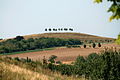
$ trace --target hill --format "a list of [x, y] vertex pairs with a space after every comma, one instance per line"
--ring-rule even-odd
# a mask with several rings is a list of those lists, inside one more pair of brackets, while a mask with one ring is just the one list
[[74, 39], [78, 39], [82, 41], [88, 42], [89, 40], [89, 42], [92, 41], [99, 42], [97, 41], [104, 42], [114, 42], [115, 39], [113, 38], [102, 37], [93, 35], [86, 34], [80, 33], [42, 33], [44, 34], [39, 34], [27, 35], [23, 37], [26, 39], [31, 38], [35, 38], [48, 37], [58, 38], [71, 39], [71, 38]]
[[[78, 39], [84, 42], [114, 42], [115, 40], [115, 38], [102, 37], [88, 34], [80, 33], [44, 33], [40, 34], [34, 34], [22, 36], [26, 39], [33, 38], [49, 37], [50, 38], [58, 38], [71, 39]], [[0, 42], [8, 40], [8, 39], [2, 39], [4, 40], [0, 40]], [[9, 39], [13, 39], [14, 38], [9, 38]]]

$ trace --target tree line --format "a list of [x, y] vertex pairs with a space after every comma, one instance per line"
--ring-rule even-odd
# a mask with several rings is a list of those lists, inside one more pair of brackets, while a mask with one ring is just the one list
[[73, 31], [73, 28], [45, 28], [45, 31]]
[[33, 39], [34, 38], [30, 38], [26, 40], [25, 41], [24, 37], [20, 36], [17, 36], [17, 37], [13, 39], [9, 39], [5, 41], [1, 42], [0, 43], [0, 53], [8, 53], [22, 51], [32, 50], [39, 49], [47, 48], [56, 47], [64, 46], [69, 45], [80, 45], [83, 43], [79, 40], [75, 39], [67, 39], [53, 38], [45, 38], [45, 37]]

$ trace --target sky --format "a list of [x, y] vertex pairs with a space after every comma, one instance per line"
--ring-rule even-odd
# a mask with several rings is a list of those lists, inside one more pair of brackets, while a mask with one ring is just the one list
[[107, 11], [111, 4], [112, 3], [104, 2], [99, 4], [95, 3], [93, 3], [93, 0], [0, 0], [0, 38], [6, 39], [4, 38], [11, 38], [20, 35], [25, 35], [34, 34], [45, 33], [45, 28], [73, 28], [74, 30], [74, 32], [81, 33], [85, 33], [100, 36], [106, 37], [117, 38], [117, 36], [120, 32], [120, 20], [114, 20], [111, 22], [109, 22], [109, 18], [112, 14], [113, 13], [108, 13]]

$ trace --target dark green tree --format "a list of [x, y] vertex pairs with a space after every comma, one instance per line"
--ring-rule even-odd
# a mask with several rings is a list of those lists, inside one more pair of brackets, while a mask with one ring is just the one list
[[96, 46], [95, 42], [94, 44], [93, 42], [92, 47], [95, 48]]
[[16, 38], [13, 38], [19, 41], [23, 40], [25, 38], [22, 36], [16, 36]]
[[53, 55], [51, 56], [50, 57], [48, 61], [53, 64], [54, 62], [55, 64], [55, 58], [56, 60], [57, 56]]
[[101, 45], [102, 44], [98, 43], [98, 47], [101, 47]]
[[83, 47], [86, 48], [86, 44], [84, 44]]

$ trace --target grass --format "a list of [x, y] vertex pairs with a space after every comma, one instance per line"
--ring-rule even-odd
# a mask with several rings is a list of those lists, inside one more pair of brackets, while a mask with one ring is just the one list
[[47, 76], [41, 75], [36, 72], [31, 71], [24, 68], [19, 67], [19, 66], [8, 64], [6, 64], [2, 62], [1, 64], [0, 62], [0, 66], [2, 70], [0, 70], [2, 72], [1, 75], [2, 75], [1, 78], [3, 80], [41, 80], [42, 79], [47, 80], [46, 77]]
[[42, 34], [38, 34], [28, 35], [24, 36], [25, 39], [32, 38], [36, 38], [47, 37], [58, 38], [69, 39], [73, 38], [71, 39], [78, 39], [82, 41], [87, 40], [99, 40], [97, 41], [101, 40], [105, 41], [103, 40], [112, 40], [114, 42], [115, 39], [113, 38], [102, 37], [93, 35], [86, 34], [80, 33], [44, 33]]
[[46, 48], [44, 49], [40, 49], [30, 50], [17, 52], [8, 53], [0, 54], [1, 55], [8, 55], [19, 54], [23, 53], [36, 52], [41, 51], [52, 50], [56, 48]]
[[83, 78], [76, 78], [71, 76], [71, 77], [61, 75], [61, 74], [57, 72], [53, 72], [48, 69], [43, 68], [40, 62], [26, 62], [18, 61], [14, 59], [6, 57], [1, 57], [0, 55], [0, 80], [86, 80]]

